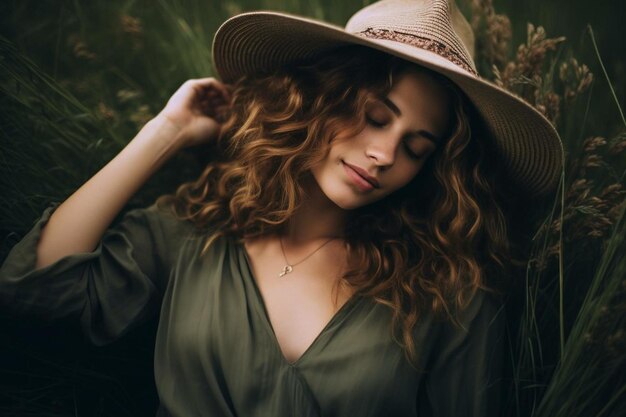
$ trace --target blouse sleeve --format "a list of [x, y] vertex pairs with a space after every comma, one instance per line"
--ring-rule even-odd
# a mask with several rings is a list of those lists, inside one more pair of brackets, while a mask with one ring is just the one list
[[505, 310], [503, 305], [487, 293], [480, 290], [459, 319], [464, 328], [459, 328], [447, 323], [443, 326], [435, 347], [436, 355], [425, 380], [425, 393], [428, 404], [419, 405], [424, 411], [419, 415], [431, 415], [437, 417], [465, 416], [470, 417], [495, 417], [501, 414], [502, 378], [504, 351]]
[[52, 203], [43, 213], [34, 226], [13, 248], [0, 268], [0, 308], [12, 315], [27, 315], [46, 320], [69, 317], [77, 318], [87, 338], [95, 345], [105, 345], [125, 334], [132, 327], [156, 314], [159, 310], [173, 260], [174, 248], [182, 236], [177, 236], [177, 218], [153, 205], [147, 208], [135, 209], [127, 212], [117, 224], [107, 230], [94, 251], [66, 256], [45, 267], [36, 269], [36, 248], [43, 228], [60, 203]]

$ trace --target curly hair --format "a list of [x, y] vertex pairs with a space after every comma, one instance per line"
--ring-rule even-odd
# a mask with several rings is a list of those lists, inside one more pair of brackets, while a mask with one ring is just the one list
[[410, 183], [381, 200], [352, 211], [345, 232], [350, 267], [340, 282], [392, 309], [393, 338], [404, 349], [408, 359], [413, 362], [416, 352], [412, 336], [414, 327], [425, 312], [455, 320], [455, 313], [467, 305], [478, 289], [496, 292], [497, 283], [490, 283], [490, 277], [499, 276], [496, 270], [505, 269], [509, 251], [506, 218], [497, 201], [496, 177], [498, 169], [493, 166], [489, 142], [482, 137], [479, 119], [463, 93], [445, 77], [428, 69], [368, 48], [353, 46], [332, 51], [313, 62], [295, 62], [274, 73], [242, 77], [233, 85], [232, 112], [224, 123], [216, 145], [220, 155], [209, 163], [197, 179], [179, 186], [174, 195], [161, 195], [156, 204], [170, 206], [179, 218], [190, 220], [199, 228], [208, 231], [202, 255], [217, 237], [251, 238], [279, 232], [299, 207], [305, 196], [303, 184], [311, 169], [327, 155], [332, 141], [351, 138], [366, 126], [365, 107], [373, 97], [385, 96], [392, 88], [394, 78], [407, 69], [427, 72], [448, 90], [452, 99], [455, 116], [447, 138], [427, 161], [423, 169]]

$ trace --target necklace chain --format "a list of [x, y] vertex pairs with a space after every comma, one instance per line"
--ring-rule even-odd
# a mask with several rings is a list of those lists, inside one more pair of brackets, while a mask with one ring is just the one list
[[293, 267], [305, 261], [314, 254], [331, 241], [337, 238], [331, 238], [326, 241], [320, 246], [304, 258], [294, 264], [290, 264], [286, 256], [283, 245], [282, 240], [282, 236], [279, 236], [279, 240], [281, 248], [282, 253], [285, 260], [286, 264], [282, 269], [278, 277], [282, 277], [287, 274], [293, 272]]

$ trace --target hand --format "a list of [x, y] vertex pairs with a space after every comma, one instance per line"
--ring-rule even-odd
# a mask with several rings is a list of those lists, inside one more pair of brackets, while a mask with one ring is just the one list
[[193, 146], [212, 141], [219, 135], [221, 125], [227, 118], [231, 103], [230, 87], [211, 77], [199, 79], [191, 79], [182, 84], [177, 91], [173, 94], [157, 117], [163, 117], [169, 120], [175, 127], [177, 131], [176, 140], [181, 141], [181, 147]]

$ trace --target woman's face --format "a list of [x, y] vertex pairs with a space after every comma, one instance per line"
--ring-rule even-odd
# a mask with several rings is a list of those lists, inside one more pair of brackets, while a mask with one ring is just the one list
[[397, 76], [388, 96], [376, 100], [365, 108], [367, 125], [361, 132], [352, 137], [331, 142], [329, 154], [323, 161], [312, 169], [312, 173], [317, 183], [326, 196], [338, 206], [344, 209], [354, 209], [378, 201], [407, 184], [418, 174], [427, 159], [442, 141], [447, 131], [451, 116], [451, 110], [448, 93], [432, 76], [425, 72], [411, 70]]

